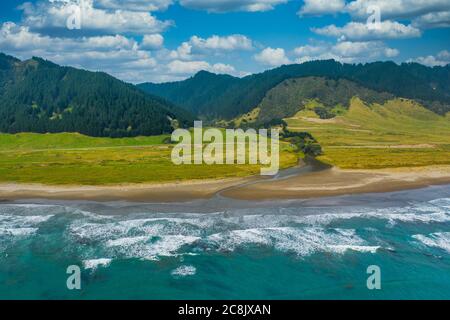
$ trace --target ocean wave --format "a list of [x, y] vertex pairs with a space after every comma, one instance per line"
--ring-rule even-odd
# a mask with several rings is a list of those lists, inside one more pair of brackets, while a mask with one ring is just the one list
[[[133, 215], [135, 219], [125, 216], [116, 216], [101, 220], [92, 219], [88, 214], [84, 218], [75, 220], [68, 226], [66, 234], [72, 244], [84, 249], [87, 254], [86, 258], [93, 258], [92, 254], [116, 258], [134, 258], [156, 260], [162, 257], [196, 254], [200, 252], [230, 252], [255, 246], [270, 248], [283, 252], [292, 253], [299, 256], [307, 256], [317, 252], [327, 252], [341, 254], [351, 251], [366, 253], [375, 253], [381, 248], [392, 248], [392, 244], [387, 244], [379, 234], [380, 230], [367, 223], [374, 220], [386, 221], [392, 226], [400, 222], [428, 224], [435, 223], [445, 223], [450, 221], [450, 215], [447, 207], [450, 201], [447, 197], [423, 203], [411, 203], [405, 207], [373, 208], [349, 207], [331, 208], [309, 208], [307, 212], [301, 208], [279, 208], [277, 213], [269, 210], [262, 215], [259, 209], [247, 210], [244, 215], [242, 210], [204, 214], [189, 213], [185, 214], [152, 213]], [[361, 235], [356, 233], [354, 226], [341, 222], [353, 219], [365, 219], [357, 223], [363, 226]], [[314, 211], [322, 213], [304, 215]]]
[[11, 236], [15, 237], [22, 236], [29, 236], [37, 232], [39, 228], [39, 225], [49, 220], [53, 215], [26, 216], [21, 215], [0, 215], [0, 236]]
[[100, 267], [107, 267], [111, 264], [112, 260], [113, 259], [105, 258], [101, 258], [99, 259], [84, 260], [83, 263], [83, 267], [87, 270], [91, 270], [93, 271]]
[[438, 248], [450, 253], [450, 232], [445, 232], [441, 233], [434, 233], [427, 235], [420, 235], [420, 234], [412, 236], [415, 239], [424, 245], [428, 247]]
[[368, 219], [387, 220], [390, 225], [393, 225], [399, 222], [427, 223], [442, 223], [450, 221], [450, 216], [449, 211], [443, 208], [434, 206], [422, 205], [424, 206], [410, 206], [402, 208], [388, 208], [376, 209], [372, 211], [365, 211], [346, 213], [328, 213], [316, 215], [300, 216], [295, 220], [300, 223], [305, 223], [313, 225], [326, 225], [338, 220], [363, 219]]
[[369, 246], [366, 241], [357, 236], [355, 230], [343, 229], [304, 228], [298, 228], [286, 227], [284, 228], [270, 228], [228, 231], [230, 232], [211, 235], [207, 239], [210, 243], [217, 247], [218, 251], [234, 251], [239, 248], [245, 248], [250, 245], [270, 246], [280, 251], [294, 253], [300, 256], [307, 256], [317, 252], [345, 253], [349, 250], [374, 253], [381, 247], [377, 246]]
[[431, 203], [433, 205], [446, 208], [450, 208], [450, 198], [442, 198], [438, 199], [432, 200], [428, 203]]
[[169, 235], [165, 236], [160, 236], [156, 238], [151, 238], [147, 241], [143, 241], [125, 245], [110, 247], [108, 252], [116, 256], [128, 258], [138, 258], [146, 260], [158, 260], [162, 257], [166, 257], [177, 256], [184, 253], [179, 251], [183, 247], [192, 244], [200, 239], [199, 237], [179, 235]]
[[194, 266], [186, 265], [182, 266], [181, 266], [171, 272], [171, 275], [175, 277], [184, 277], [191, 276], [195, 275], [197, 270], [196, 269]]
[[0, 236], [14, 236], [12, 237], [26, 236], [33, 235], [39, 229], [35, 228], [6, 228], [0, 227]]

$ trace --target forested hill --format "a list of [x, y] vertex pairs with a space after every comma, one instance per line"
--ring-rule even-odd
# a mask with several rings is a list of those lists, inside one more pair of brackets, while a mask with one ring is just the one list
[[313, 76], [335, 79], [346, 79], [372, 90], [389, 93], [399, 97], [414, 99], [422, 104], [427, 108], [439, 114], [444, 114], [450, 110], [450, 66], [430, 68], [416, 63], [406, 63], [399, 65], [392, 62], [379, 62], [364, 64], [343, 64], [330, 59], [325, 61], [316, 61], [284, 66], [258, 74], [251, 75], [243, 78], [238, 78], [222, 75], [217, 75], [203, 71], [191, 78], [184, 81], [160, 84], [146, 83], [138, 85], [142, 90], [165, 98], [172, 102], [200, 115], [212, 118], [223, 118], [230, 119], [236, 116], [247, 112], [259, 105], [268, 91], [287, 79]]
[[34, 132], [38, 133], [57, 132], [77, 132], [92, 136], [100, 136], [119, 137], [145, 135], [153, 135], [171, 132], [174, 125], [188, 126], [193, 119], [190, 113], [160, 98], [143, 92], [134, 86], [123, 82], [107, 74], [99, 72], [90, 72], [69, 67], [62, 67], [39, 58], [34, 58], [24, 61], [0, 53], [0, 132], [14, 133], [21, 132]]

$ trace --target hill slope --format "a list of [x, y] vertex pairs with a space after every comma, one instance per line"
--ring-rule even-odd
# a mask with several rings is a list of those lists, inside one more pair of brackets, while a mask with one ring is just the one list
[[176, 107], [163, 99], [144, 93], [132, 85], [123, 82], [104, 73], [96, 72], [90, 72], [69, 67], [62, 67], [39, 58], [34, 58], [27, 61], [22, 61], [0, 53], [0, 132], [14, 133], [21, 132], [35, 132], [40, 133], [53, 132], [77, 132], [92, 136], [100, 136], [119, 137], [145, 135], [155, 135], [171, 131], [175, 118], [180, 125], [185, 125], [192, 120], [192, 116], [187, 112]]
[[[232, 77], [201, 72], [192, 78], [179, 82], [159, 84], [144, 83], [138, 86], [144, 91], [161, 96], [198, 114], [210, 118], [221, 118], [230, 119], [248, 112], [260, 104], [268, 91], [287, 79], [312, 76], [336, 79], [346, 79], [354, 82], [361, 86], [380, 92], [387, 92], [396, 96], [418, 100], [427, 108], [439, 114], [444, 114], [450, 110], [450, 66], [429, 68], [415, 63], [406, 63], [399, 65], [392, 62], [379, 62], [355, 65], [351, 64], [342, 64], [333, 60], [326, 61], [316, 61], [284, 66], [258, 74], [245, 77], [241, 79]], [[193, 94], [192, 88], [198, 90]]]
[[295, 131], [309, 131], [323, 147], [324, 155], [319, 159], [342, 168], [354, 168], [367, 169], [393, 167], [405, 167], [435, 165], [450, 165], [450, 116], [440, 116], [426, 109], [415, 101], [402, 99], [389, 100], [382, 104], [376, 103], [367, 103], [356, 97], [350, 100], [349, 108], [333, 119], [322, 119], [306, 108], [287, 120], [290, 130]]
[[353, 82], [343, 79], [334, 80], [325, 78], [311, 77], [306, 77], [286, 80], [269, 91], [259, 106], [259, 111], [258, 122], [267, 122], [273, 119], [280, 119], [294, 116], [299, 111], [306, 108], [314, 112], [322, 118], [332, 118], [348, 109], [352, 98], [356, 96], [360, 97], [364, 101], [370, 103], [384, 103], [389, 100], [394, 98], [393, 94], [383, 93], [365, 88]]

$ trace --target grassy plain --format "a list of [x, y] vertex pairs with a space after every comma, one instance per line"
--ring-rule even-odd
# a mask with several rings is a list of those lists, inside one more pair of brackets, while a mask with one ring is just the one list
[[[0, 134], [0, 182], [13, 183], [38, 183], [54, 185], [106, 185], [140, 183], [159, 183], [206, 179], [214, 179], [234, 177], [244, 177], [259, 174], [260, 166], [256, 165], [174, 165], [171, 160], [171, 151], [174, 145], [164, 144], [164, 140], [169, 136], [142, 137], [117, 139], [103, 138], [94, 138], [72, 133], [54, 134], [39, 134], [23, 133], [14, 135], [6, 134]], [[283, 168], [297, 164], [298, 156], [288, 144], [282, 144], [280, 161]]]
[[344, 169], [372, 169], [398, 167], [412, 167], [434, 165], [445, 165], [450, 164], [450, 116], [440, 116], [426, 109], [412, 101], [401, 99], [392, 100], [383, 105], [367, 105], [357, 98], [353, 98], [348, 111], [334, 119], [322, 120], [310, 110], [301, 111], [292, 118], [287, 119], [290, 130], [295, 131], [308, 131], [317, 139], [324, 149], [324, 155], [318, 159]]

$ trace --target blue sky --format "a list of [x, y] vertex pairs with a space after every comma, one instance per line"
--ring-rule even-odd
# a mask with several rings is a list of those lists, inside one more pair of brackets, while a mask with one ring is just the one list
[[450, 64], [450, 0], [36, 0], [26, 2], [22, 0], [1, 0], [0, 5], [0, 51], [25, 59], [38, 55], [60, 64], [107, 72], [123, 80], [135, 83], [147, 81], [161, 82], [185, 79], [202, 69], [217, 73], [227, 73], [236, 76], [242, 76], [282, 65], [320, 59], [335, 59], [342, 62], [355, 63], [382, 60], [392, 60], [396, 62], [414, 61], [431, 66]]

